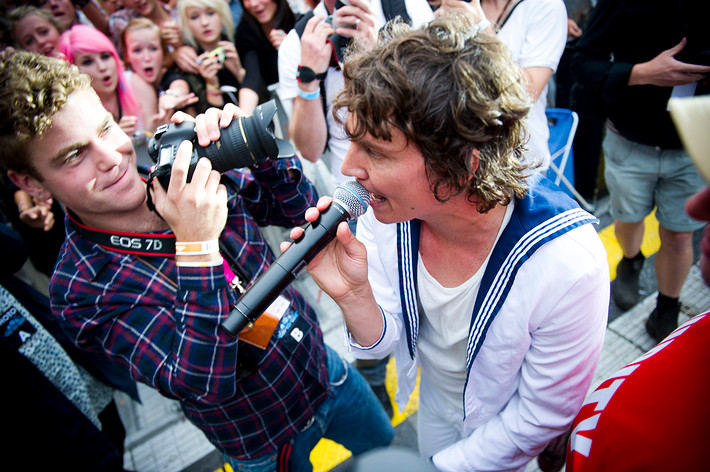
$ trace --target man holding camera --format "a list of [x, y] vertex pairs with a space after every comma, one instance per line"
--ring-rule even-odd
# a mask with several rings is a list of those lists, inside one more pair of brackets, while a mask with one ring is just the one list
[[[90, 87], [89, 79], [65, 62], [18, 51], [0, 62], [2, 125], [0, 163], [18, 186], [37, 198], [52, 196], [67, 206], [66, 239], [50, 285], [52, 309], [77, 346], [108, 358], [129, 370], [134, 378], [181, 402], [186, 417], [203, 431], [236, 471], [246, 466], [270, 472], [287, 463], [294, 470], [311, 470], [309, 452], [322, 436], [332, 438], [356, 454], [390, 442], [394, 431], [379, 403], [359, 374], [324, 344], [314, 312], [297, 292], [289, 288], [269, 310], [273, 333], [259, 340], [245, 332], [236, 337], [220, 327], [240, 295], [235, 291], [263, 272], [275, 258], [257, 228], [260, 224], [302, 225], [304, 209], [315, 202], [313, 187], [302, 175], [298, 159], [269, 160], [247, 170], [233, 170], [221, 176], [206, 158], [200, 159], [188, 180], [192, 143], [183, 141], [175, 155], [167, 191], [156, 181], [150, 190], [156, 212], [146, 206], [146, 186], [136, 171], [136, 158], [130, 138], [119, 129]], [[220, 139], [220, 132], [243, 112], [231, 105], [222, 110], [212, 109], [195, 119], [195, 142], [203, 146]], [[188, 120], [187, 115], [177, 114], [173, 121]]]

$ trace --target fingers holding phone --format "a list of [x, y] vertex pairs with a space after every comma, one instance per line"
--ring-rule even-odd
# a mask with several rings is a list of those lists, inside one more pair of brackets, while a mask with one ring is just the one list
[[333, 25], [337, 34], [356, 38], [367, 46], [375, 44], [377, 36], [376, 17], [367, 0], [337, 0], [335, 6]]

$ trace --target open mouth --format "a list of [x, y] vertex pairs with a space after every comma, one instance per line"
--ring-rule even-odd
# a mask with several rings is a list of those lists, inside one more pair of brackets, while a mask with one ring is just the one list
[[377, 194], [371, 193], [370, 192], [370, 197], [372, 201], [378, 202], [382, 202], [386, 201], [386, 198]]

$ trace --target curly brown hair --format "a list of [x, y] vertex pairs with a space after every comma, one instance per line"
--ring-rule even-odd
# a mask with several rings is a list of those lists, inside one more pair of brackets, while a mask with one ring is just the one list
[[[377, 46], [373, 50], [350, 50], [344, 67], [345, 86], [334, 105], [334, 113], [344, 107], [354, 116], [354, 125], [348, 132], [352, 140], [357, 141], [368, 134], [378, 139], [391, 140], [391, 127], [401, 130], [409, 142], [415, 144], [424, 157], [427, 175], [435, 197], [442, 202], [462, 193], [482, 212], [487, 212], [497, 204], [506, 205], [514, 198], [521, 198], [527, 191], [526, 179], [531, 173], [531, 168], [521, 160], [525, 144], [523, 122], [532, 104], [520, 69], [514, 62], [506, 46], [499, 39], [485, 33], [467, 16], [458, 15], [439, 18], [416, 31], [400, 21], [392, 23], [381, 32]], [[477, 149], [479, 158], [478, 166], [472, 175], [472, 155]]]
[[78, 90], [92, 90], [89, 76], [83, 74], [74, 66], [65, 61], [24, 51], [18, 51], [0, 58], [0, 165], [5, 169], [32, 176], [41, 181], [41, 177], [31, 163], [29, 150], [32, 140], [44, 134], [52, 126], [52, 118], [65, 104], [69, 95]]

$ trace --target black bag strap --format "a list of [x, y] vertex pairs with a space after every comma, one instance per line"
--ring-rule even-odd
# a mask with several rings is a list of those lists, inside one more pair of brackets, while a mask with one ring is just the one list
[[520, 0], [519, 2], [514, 5], [513, 6], [503, 20], [498, 26], [498, 30], [502, 29], [512, 14], [519, 4], [523, 2], [523, 0]]
[[405, 0], [381, 0], [381, 2], [386, 22], [399, 17], [406, 23], [411, 25], [412, 21], [407, 11], [406, 6]]

